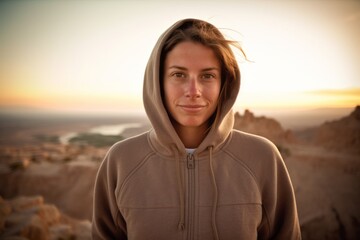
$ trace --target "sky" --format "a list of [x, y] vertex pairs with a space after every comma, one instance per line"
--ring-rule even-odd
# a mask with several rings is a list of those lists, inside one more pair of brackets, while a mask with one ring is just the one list
[[242, 79], [240, 92], [235, 108], [297, 109], [314, 108], [335, 108], [354, 107], [360, 103], [360, 1], [325, 0], [237, 1], [233, 0], [213, 1], [134, 1], [127, 0], [116, 1], [0, 1], [0, 109], [40, 109], [58, 111], [99, 111], [106, 112], [129, 111], [143, 111], [142, 102], [142, 86], [145, 67], [151, 52], [159, 36], [171, 25], [179, 19], [188, 18], [198, 18], [208, 21], [221, 29], [225, 36], [241, 43], [250, 61], [246, 61], [237, 53]]

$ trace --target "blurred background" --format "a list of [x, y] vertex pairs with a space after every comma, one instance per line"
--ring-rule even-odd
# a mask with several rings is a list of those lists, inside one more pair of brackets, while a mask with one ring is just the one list
[[[250, 61], [245, 61], [237, 51], [242, 80], [240, 93], [234, 109], [236, 113], [235, 128], [264, 136], [275, 142], [282, 153], [289, 170], [297, 197], [303, 239], [356, 239], [360, 234], [360, 215], [357, 206], [360, 196], [360, 109], [356, 107], [360, 104], [360, 1], [320, 0], [234, 1], [159, 1], [0, 1], [0, 191], [2, 212], [0, 216], [0, 237], [19, 235], [30, 239], [35, 229], [42, 229], [35, 239], [62, 239], [89, 239], [93, 186], [97, 169], [108, 148], [115, 142], [136, 135], [150, 128], [142, 104], [142, 85], [145, 66], [158, 37], [173, 23], [183, 18], [198, 18], [211, 22], [221, 30], [227, 38], [240, 42]], [[38, 208], [29, 215], [29, 209]], [[41, 220], [32, 221], [34, 215]]]

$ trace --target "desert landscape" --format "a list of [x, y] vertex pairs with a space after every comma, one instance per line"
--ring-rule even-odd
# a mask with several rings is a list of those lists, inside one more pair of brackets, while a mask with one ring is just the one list
[[[98, 117], [72, 117], [48, 116], [36, 117], [3, 115], [0, 119], [0, 239], [52, 239], [90, 239], [93, 187], [97, 170], [106, 152], [113, 143], [145, 131], [151, 127], [144, 116]], [[312, 125], [307, 124], [302, 127], [287, 128], [286, 121], [281, 122], [270, 114], [263, 116], [249, 110], [236, 112], [234, 128], [266, 137], [275, 143], [282, 154], [294, 186], [297, 202], [303, 240], [339, 239], [350, 240], [360, 238], [360, 210], [358, 206], [360, 199], [360, 106], [357, 106], [348, 114], [338, 118]]]

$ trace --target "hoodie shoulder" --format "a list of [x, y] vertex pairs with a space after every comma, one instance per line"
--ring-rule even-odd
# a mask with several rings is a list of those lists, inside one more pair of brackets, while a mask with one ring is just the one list
[[119, 161], [118, 160], [130, 158], [134, 160], [141, 159], [148, 154], [151, 150], [151, 149], [148, 142], [148, 132], [146, 132], [139, 135], [125, 139], [116, 143], [109, 149], [105, 158], [105, 160], [107, 159], [111, 161], [115, 161], [119, 163]]
[[148, 145], [148, 137], [149, 131], [145, 132], [136, 136], [131, 137], [117, 142], [109, 149], [109, 153], [125, 150], [127, 152], [131, 152], [132, 147], [136, 147], [140, 146], [145, 147], [144, 145]]
[[139, 164], [148, 156], [153, 153], [148, 141], [148, 132], [144, 133], [118, 142], [113, 145], [108, 151], [102, 163], [100, 168], [108, 169], [106, 172], [111, 175], [117, 176], [118, 180], [125, 177]]
[[230, 147], [231, 151], [239, 151], [240, 155], [247, 155], [249, 154], [258, 156], [270, 154], [274, 154], [274, 151], [278, 152], [277, 148], [274, 143], [267, 139], [267, 138], [257, 135], [248, 133], [233, 129], [232, 132], [231, 136]]
[[255, 177], [261, 194], [263, 211], [267, 222], [259, 231], [259, 236], [262, 240], [263, 238], [280, 239], [301, 239], [294, 192], [288, 171], [284, 162], [277, 148], [272, 142], [265, 138], [255, 135], [234, 130], [232, 133], [232, 138], [229, 144], [229, 154], [236, 156], [238, 161], [242, 161], [248, 167]]
[[251, 134], [236, 130], [233, 130], [231, 134], [231, 139], [226, 147], [226, 151], [239, 161], [246, 165], [253, 173], [260, 182], [265, 176], [270, 176], [269, 171], [274, 171], [279, 166], [283, 166], [284, 164], [283, 160], [277, 148], [274, 143], [267, 139], [263, 137], [257, 135]]

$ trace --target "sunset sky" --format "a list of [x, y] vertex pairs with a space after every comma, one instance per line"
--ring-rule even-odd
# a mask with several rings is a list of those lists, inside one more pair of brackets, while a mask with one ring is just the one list
[[360, 103], [360, 1], [299, 1], [295, 0], [269, 1], [210, 1], [126, 1], [0, 1], [0, 107], [4, 109], [33, 108], [67, 111], [101, 111], [142, 110], [142, 87], [144, 71], [150, 52], [161, 33], [177, 20], [190, 17], [209, 21], [221, 29], [225, 35], [232, 39], [240, 41], [251, 62], [247, 62], [238, 57], [242, 76], [242, 84], [236, 107], [243, 108], [281, 108], [286, 109], [332, 107], [353, 107]]

